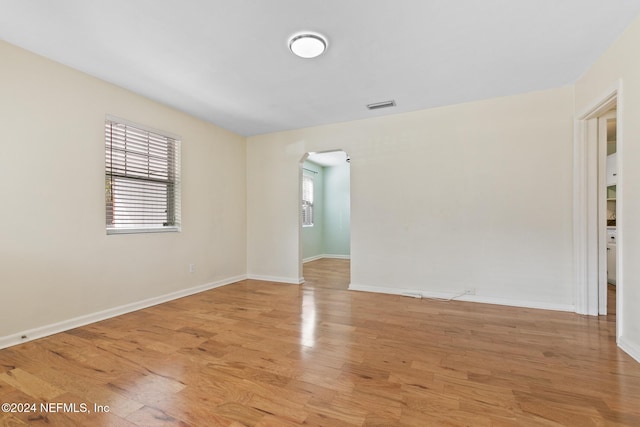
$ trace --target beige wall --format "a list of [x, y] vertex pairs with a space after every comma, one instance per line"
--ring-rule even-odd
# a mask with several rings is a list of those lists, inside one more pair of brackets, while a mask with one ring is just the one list
[[572, 87], [552, 90], [385, 117], [250, 137], [247, 142], [248, 198], [248, 272], [250, 276], [283, 279], [294, 282], [301, 276], [298, 260], [298, 163], [305, 152], [343, 149], [351, 155], [351, 236], [352, 288], [396, 293], [419, 291], [427, 295], [449, 296], [476, 287], [474, 300], [572, 310], [574, 305], [574, 284], [572, 272], [572, 172], [573, 96]]
[[575, 111], [579, 115], [592, 108], [595, 102], [601, 98], [621, 81], [622, 85], [621, 95], [619, 101], [621, 107], [618, 113], [618, 125], [621, 131], [618, 135], [618, 184], [617, 188], [618, 210], [617, 224], [620, 231], [617, 247], [622, 269], [617, 274], [617, 281], [622, 287], [622, 317], [619, 321], [622, 327], [619, 341], [622, 346], [640, 360], [640, 276], [640, 214], [640, 168], [636, 165], [640, 165], [640, 56], [637, 51], [640, 44], [640, 19], [637, 19], [627, 30], [606, 52], [575, 85]]
[[[246, 271], [245, 138], [239, 136], [0, 41], [0, 127], [2, 135], [0, 159], [2, 205], [0, 209], [0, 341], [9, 335], [132, 303], [244, 275]], [[182, 232], [132, 235], [106, 235], [104, 205], [104, 114], [110, 114], [182, 136]], [[196, 273], [188, 274], [188, 263], [196, 263]]]

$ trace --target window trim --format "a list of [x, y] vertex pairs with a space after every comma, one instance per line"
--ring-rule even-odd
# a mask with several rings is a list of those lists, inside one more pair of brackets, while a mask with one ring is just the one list
[[[168, 226], [140, 226], [128, 228], [116, 228], [110, 227], [105, 223], [106, 235], [155, 233], [178, 232], [182, 232], [181, 211], [181, 146], [182, 140], [181, 136], [162, 130], [161, 130], [112, 115], [106, 113], [104, 123], [105, 129], [109, 122], [112, 122], [134, 128], [146, 132], [152, 133], [173, 140], [175, 144], [175, 157], [174, 162], [175, 166], [174, 193], [174, 200], [173, 207], [177, 212], [177, 224]], [[107, 162], [105, 158], [105, 183], [108, 175]], [[107, 148], [107, 142], [106, 138], [102, 141], [105, 145], [105, 156]], [[105, 209], [107, 201], [105, 192]]]

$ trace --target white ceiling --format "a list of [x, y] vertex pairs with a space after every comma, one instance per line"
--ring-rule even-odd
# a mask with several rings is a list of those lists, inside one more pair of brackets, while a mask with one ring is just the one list
[[[639, 0], [196, 0], [0, 0], [0, 39], [22, 47], [244, 135], [250, 135], [378, 116], [563, 86], [574, 83], [640, 13]], [[303, 29], [321, 32], [330, 40], [326, 54], [314, 59], [299, 59], [288, 52], [287, 37]], [[397, 107], [374, 111], [366, 110], [365, 104], [395, 99]]]

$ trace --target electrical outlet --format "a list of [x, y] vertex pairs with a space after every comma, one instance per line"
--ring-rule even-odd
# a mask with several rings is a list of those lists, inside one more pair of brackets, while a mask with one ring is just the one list
[[194, 273], [196, 270], [196, 264], [194, 263], [190, 263], [189, 266], [189, 273]]
[[474, 288], [469, 288], [471, 289], [466, 289], [465, 291], [465, 295], [475, 295], [476, 293], [476, 289]]

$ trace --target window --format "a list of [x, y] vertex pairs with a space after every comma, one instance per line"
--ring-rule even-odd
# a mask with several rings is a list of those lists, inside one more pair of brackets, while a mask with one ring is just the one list
[[180, 231], [180, 141], [178, 137], [164, 135], [150, 129], [112, 117], [107, 117], [105, 124], [105, 151], [106, 163], [105, 174], [106, 226], [107, 234], [164, 231]]
[[309, 176], [303, 175], [302, 180], [302, 226], [313, 226], [313, 206], [314, 184], [313, 178]]

